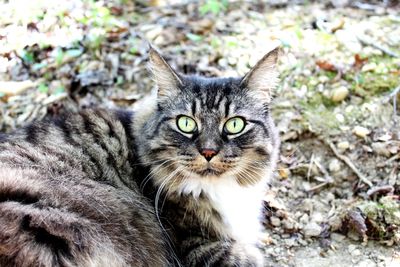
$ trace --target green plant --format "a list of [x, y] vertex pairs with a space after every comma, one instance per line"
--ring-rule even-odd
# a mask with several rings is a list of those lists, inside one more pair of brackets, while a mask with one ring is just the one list
[[204, 38], [201, 36], [196, 34], [188, 33], [187, 32], [186, 36], [188, 39], [194, 42], [198, 42], [202, 40]]
[[20, 52], [20, 56], [25, 63], [29, 64], [33, 64], [35, 61], [35, 57], [33, 53], [24, 49]]
[[211, 14], [218, 15], [221, 11], [225, 11], [227, 9], [228, 5], [228, 1], [226, 0], [207, 0], [206, 3], [201, 6], [200, 5], [199, 11], [202, 16], [208, 13], [213, 13]]
[[38, 88], [39, 92], [43, 93], [47, 93], [49, 90], [48, 86], [45, 84], [43, 83], [39, 85]]

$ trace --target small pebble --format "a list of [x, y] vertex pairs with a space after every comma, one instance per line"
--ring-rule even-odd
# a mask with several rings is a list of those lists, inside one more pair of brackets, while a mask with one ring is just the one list
[[345, 236], [337, 233], [331, 233], [330, 237], [331, 237], [332, 240], [339, 243], [342, 242], [345, 238]]
[[356, 126], [355, 128], [354, 126], [353, 132], [355, 135], [361, 138], [365, 138], [369, 133], [370, 135], [370, 130], [364, 127], [360, 126]]
[[306, 198], [308, 199], [304, 199], [301, 206], [301, 209], [305, 211], [312, 212], [313, 210], [313, 203], [312, 199]]
[[351, 254], [353, 256], [360, 256], [361, 255], [361, 251], [358, 249], [356, 249], [352, 251]]
[[285, 243], [287, 247], [292, 247], [297, 245], [296, 242], [296, 240], [292, 238], [290, 239], [285, 239]]
[[339, 149], [344, 151], [348, 149], [350, 145], [348, 141], [342, 141], [338, 143], [337, 146]]
[[335, 173], [340, 171], [342, 166], [341, 165], [341, 164], [338, 159], [335, 158], [331, 160], [329, 164], [329, 171]]
[[339, 113], [335, 115], [336, 118], [338, 122], [343, 123], [345, 122], [345, 118], [343, 114]]
[[271, 224], [276, 227], [278, 227], [282, 224], [281, 223], [280, 219], [274, 216], [273, 215], [270, 219]]
[[316, 212], [316, 210], [313, 214], [312, 212], [311, 219], [311, 220], [318, 223], [322, 223], [325, 219], [325, 218], [321, 212]]
[[391, 152], [390, 151], [387, 147], [386, 143], [378, 142], [372, 143], [372, 148], [375, 153], [382, 156], [389, 157], [391, 156]]
[[351, 254], [356, 248], [357, 250], [357, 246], [352, 244], [351, 243], [348, 247], [348, 250]]
[[332, 101], [336, 102], [340, 102], [344, 100], [349, 94], [349, 90], [344, 86], [341, 86], [333, 90], [332, 95], [331, 97]]
[[301, 216], [299, 220], [301, 222], [299, 223], [305, 224], [309, 221], [309, 217], [308, 214], [305, 214]]
[[306, 237], [316, 237], [320, 235], [322, 231], [322, 227], [321, 226], [314, 222], [309, 222], [302, 230], [302, 231]]
[[294, 223], [291, 221], [287, 219], [286, 219], [282, 221], [283, 227], [286, 229], [290, 230], [294, 229]]
[[377, 64], [375, 62], [371, 62], [371, 63], [366, 64], [362, 67], [361, 71], [364, 72], [374, 71], [377, 67]]
[[328, 223], [331, 226], [331, 230], [334, 231], [339, 230], [342, 226], [342, 219], [338, 216], [333, 216], [329, 218]]

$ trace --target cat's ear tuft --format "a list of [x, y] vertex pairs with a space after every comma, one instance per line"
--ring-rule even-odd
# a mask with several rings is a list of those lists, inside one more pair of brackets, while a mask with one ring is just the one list
[[154, 79], [157, 85], [158, 89], [158, 96], [170, 96], [178, 92], [178, 87], [182, 85], [182, 81], [180, 77], [164, 59], [161, 55], [155, 48], [150, 45], [149, 52], [149, 67], [153, 75], [153, 79]]
[[265, 55], [243, 78], [241, 82], [241, 86], [249, 91], [249, 92], [267, 103], [271, 101], [274, 90], [278, 81], [278, 72], [276, 68], [276, 64], [279, 56], [280, 47], [277, 47]]

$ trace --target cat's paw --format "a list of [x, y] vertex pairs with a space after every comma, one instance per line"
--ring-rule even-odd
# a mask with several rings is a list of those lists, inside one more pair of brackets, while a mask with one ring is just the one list
[[265, 263], [264, 256], [262, 252], [257, 246], [248, 244], [239, 243], [235, 243], [232, 248], [232, 255], [235, 255], [236, 259], [235, 260], [237, 265], [234, 266], [264, 267]]

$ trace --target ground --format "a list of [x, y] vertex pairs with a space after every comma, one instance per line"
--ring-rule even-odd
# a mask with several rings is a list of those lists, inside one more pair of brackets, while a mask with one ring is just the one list
[[281, 81], [276, 91], [272, 111], [282, 139], [280, 163], [270, 191], [266, 193], [265, 227], [266, 233], [264, 240], [268, 266], [400, 266], [400, 128], [399, 124], [400, 78], [400, 10], [398, 1], [268, 1], [268, 5], [260, 1], [190, 1], [186, 4], [163, 1], [88, 1], [78, 0], [62, 1], [40, 0], [34, 1], [17, 0], [0, 3], [0, 131], [8, 132], [18, 127], [45, 116], [54, 116], [65, 111], [94, 106], [132, 108], [138, 100], [151, 91], [153, 84], [146, 69], [148, 41], [159, 48], [170, 63], [181, 72], [202, 74], [209, 76], [242, 76], [264, 54], [277, 45], [282, 47], [279, 65]]

